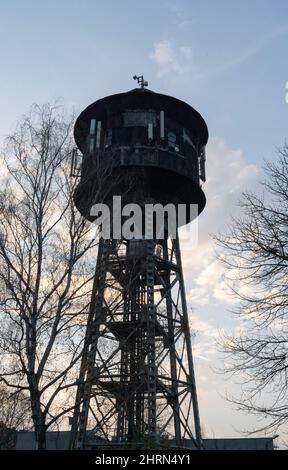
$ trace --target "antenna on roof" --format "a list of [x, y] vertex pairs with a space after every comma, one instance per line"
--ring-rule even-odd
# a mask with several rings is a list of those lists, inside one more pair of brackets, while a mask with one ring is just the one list
[[143, 75], [139, 76], [135, 75], [133, 77], [134, 80], [138, 80], [137, 81], [143, 91], [145, 86], [146, 88], [148, 85], [148, 81], [144, 80], [144, 76]]

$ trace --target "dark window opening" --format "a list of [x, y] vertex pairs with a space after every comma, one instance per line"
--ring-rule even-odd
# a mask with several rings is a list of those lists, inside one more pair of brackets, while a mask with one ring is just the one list
[[175, 151], [176, 149], [177, 147], [179, 152], [179, 146], [177, 144], [177, 140], [176, 133], [172, 131], [168, 131], [167, 134], [167, 141], [169, 150]]
[[153, 123], [148, 123], [148, 141], [151, 143], [153, 140]]
[[147, 127], [149, 122], [153, 124], [153, 126], [156, 126], [156, 112], [154, 111], [148, 111], [132, 110], [128, 110], [123, 113], [124, 119], [124, 127]]
[[113, 134], [112, 129], [108, 129], [106, 130], [105, 139], [105, 150], [110, 148], [112, 145], [112, 140]]

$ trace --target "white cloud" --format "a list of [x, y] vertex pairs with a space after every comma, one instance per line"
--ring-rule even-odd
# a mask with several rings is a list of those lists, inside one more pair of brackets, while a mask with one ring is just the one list
[[209, 293], [206, 288], [200, 287], [196, 287], [192, 289], [188, 293], [187, 297], [189, 301], [190, 301], [192, 305], [207, 305], [209, 302]]
[[157, 77], [160, 78], [166, 75], [175, 74], [182, 75], [190, 71], [192, 59], [192, 52], [191, 48], [186, 46], [182, 46], [177, 48], [168, 40], [163, 40], [153, 44], [153, 51], [149, 55], [150, 59], [154, 61], [158, 69], [157, 73]]
[[198, 375], [197, 379], [198, 377], [198, 380], [204, 381], [202, 382], [207, 382], [208, 381], [208, 377], [205, 375]]
[[[208, 341], [210, 342], [205, 344], [209, 344], [209, 349], [213, 348], [213, 352], [214, 352], [214, 339], [217, 338], [224, 332], [222, 328], [220, 329], [211, 323], [201, 318], [193, 313], [190, 317], [190, 329], [197, 332], [196, 337], [197, 340], [197, 334], [199, 335], [200, 334], [204, 336], [210, 340]], [[213, 341], [210, 343], [211, 337]]]
[[197, 22], [197, 21], [194, 16], [192, 18], [190, 10], [181, 6], [177, 4], [178, 5], [172, 5], [170, 6], [171, 16], [175, 19], [174, 23], [178, 28], [182, 29], [189, 28]]
[[[219, 382], [215, 383], [216, 370], [224, 368], [223, 356], [219, 353], [218, 340], [227, 333], [241, 334], [243, 325], [236, 321], [228, 311], [232, 308], [235, 301], [228, 288], [225, 281], [225, 267], [216, 259], [215, 252], [216, 246], [210, 234], [221, 232], [225, 232], [225, 226], [231, 222], [231, 215], [240, 215], [240, 209], [237, 204], [243, 191], [250, 189], [257, 191], [258, 168], [246, 161], [243, 151], [229, 148], [222, 138], [211, 138], [207, 150], [207, 182], [203, 187], [207, 200], [207, 204], [203, 212], [198, 219], [198, 245], [182, 252], [182, 256], [188, 303], [192, 311], [189, 315], [190, 328], [197, 334], [192, 338], [192, 347], [195, 360], [195, 368], [200, 410], [203, 423], [212, 421], [211, 415], [215, 414], [215, 422], [219, 422], [219, 416], [227, 414], [227, 435], [233, 435], [230, 423], [236, 420], [230, 406], [218, 395], [219, 391], [225, 397], [227, 384], [223, 378], [219, 376]], [[238, 392], [238, 386], [229, 381], [229, 392], [234, 389], [236, 396]], [[250, 286], [238, 286], [240, 293]], [[205, 386], [206, 382], [202, 377], [207, 377], [210, 387]], [[218, 404], [215, 412], [215, 403]], [[242, 419], [237, 416], [238, 422]], [[186, 241], [185, 247], [189, 246]]]
[[[185, 279], [189, 287], [188, 299], [192, 306], [196, 305], [200, 307], [211, 304], [213, 300], [219, 303], [233, 304], [235, 300], [227, 287], [225, 280], [225, 267], [215, 256], [216, 245], [210, 234], [223, 233], [231, 220], [231, 217], [241, 213], [238, 203], [241, 197], [241, 193], [247, 189], [255, 187], [259, 172], [257, 166], [248, 163], [241, 150], [235, 150], [228, 147], [222, 138], [211, 138], [207, 150], [207, 181], [203, 188], [207, 198], [207, 205], [198, 220], [198, 246], [189, 248], [189, 243], [185, 242], [182, 255]], [[244, 286], [239, 286], [239, 289], [248, 289]]]
[[197, 279], [197, 284], [204, 287], [204, 286], [208, 287], [213, 287], [218, 280], [222, 277], [224, 268], [223, 267], [219, 260], [213, 260], [212, 262], [205, 267], [204, 268], [200, 274]]
[[238, 300], [230, 289], [225, 281], [221, 281], [216, 284], [213, 290], [213, 297], [218, 300], [224, 302], [228, 304], [233, 304], [238, 303]]

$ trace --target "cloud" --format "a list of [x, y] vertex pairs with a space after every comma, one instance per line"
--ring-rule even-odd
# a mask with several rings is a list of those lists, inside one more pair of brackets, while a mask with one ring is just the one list
[[[207, 155], [206, 168], [207, 180], [203, 187], [207, 201], [205, 209], [197, 221], [199, 233], [198, 240], [199, 241], [197, 250], [203, 248], [209, 256], [211, 253], [211, 245], [212, 241], [209, 234], [224, 230], [225, 226], [230, 222], [232, 215], [240, 214], [240, 209], [238, 205], [242, 192], [250, 189], [257, 190], [257, 182], [259, 175], [259, 168], [255, 165], [247, 162], [243, 153], [240, 149], [233, 149], [228, 147], [223, 139], [218, 137], [210, 138], [206, 151]], [[192, 254], [197, 257], [197, 252]], [[205, 255], [204, 258], [202, 262], [205, 262]]]
[[229, 288], [225, 280], [222, 281], [217, 283], [214, 288], [213, 291], [213, 297], [217, 300], [223, 302], [227, 304], [231, 304], [232, 305], [238, 303], [238, 300], [233, 293]]
[[214, 230], [223, 230], [223, 226], [230, 221], [231, 215], [241, 211], [238, 205], [242, 192], [250, 188], [254, 187], [259, 175], [259, 170], [257, 166], [246, 161], [242, 151], [229, 148], [221, 138], [216, 137], [211, 139], [207, 147], [207, 182], [204, 188], [207, 199], [207, 204], [203, 214], [203, 218], [199, 226], [211, 232], [211, 225]]
[[170, 5], [169, 9], [171, 13], [171, 15], [174, 19], [174, 23], [178, 28], [182, 29], [191, 28], [191, 26], [198, 22], [197, 21], [195, 17], [191, 17], [191, 12], [182, 6], [178, 5]]
[[[241, 193], [246, 190], [257, 191], [259, 172], [258, 166], [248, 163], [242, 150], [230, 148], [219, 136], [210, 139], [207, 149], [207, 181], [203, 187], [207, 200], [207, 204], [203, 212], [198, 219], [198, 245], [182, 252], [182, 257], [189, 312], [189, 320], [191, 331], [197, 333], [192, 338], [192, 345], [200, 409], [203, 422], [212, 423], [214, 414], [217, 431], [225, 427], [219, 425], [219, 417], [222, 413], [230, 417], [225, 425], [229, 435], [234, 434], [229, 424], [236, 420], [241, 422], [241, 416], [232, 417], [231, 406], [219, 397], [219, 391], [225, 397], [227, 384], [220, 376], [215, 384], [215, 371], [224, 368], [223, 357], [219, 351], [218, 341], [228, 333], [241, 334], [243, 325], [228, 312], [236, 301], [230, 293], [225, 280], [225, 267], [215, 256], [215, 245], [211, 233], [225, 232], [225, 226], [231, 222], [231, 215], [236, 216], [242, 212], [237, 202], [241, 199]], [[239, 392], [238, 385], [229, 382], [229, 392], [235, 389], [235, 396]], [[202, 377], [206, 377], [210, 387], [204, 386], [206, 382]], [[247, 289], [247, 286], [239, 286], [239, 291]], [[217, 403], [217, 414], [215, 410], [215, 403]], [[185, 246], [189, 246], [186, 241]]]
[[205, 286], [213, 287], [215, 284], [215, 280], [217, 281], [222, 277], [223, 271], [223, 266], [220, 262], [219, 260], [214, 260], [204, 268], [200, 274], [197, 279], [197, 284], [204, 287]]
[[201, 306], [208, 305], [214, 299], [222, 302], [234, 304], [237, 301], [228, 286], [224, 279], [225, 271], [224, 265], [218, 260], [214, 259], [214, 250], [211, 250], [211, 253], [207, 263], [203, 267], [198, 276], [194, 279], [194, 283], [198, 287], [194, 287], [189, 291], [188, 298], [192, 306]]
[[192, 305], [205, 305], [209, 303], [209, 294], [206, 288], [200, 287], [196, 287], [192, 289], [188, 293], [187, 297], [189, 301], [190, 301]]
[[164, 76], [173, 74], [179, 75], [183, 75], [190, 71], [192, 59], [192, 52], [191, 48], [186, 46], [182, 46], [177, 48], [168, 40], [163, 40], [153, 44], [153, 51], [149, 55], [150, 59], [154, 61], [158, 69], [157, 73], [157, 77], [161, 78]]
[[224, 282], [225, 272], [225, 266], [215, 258], [216, 245], [210, 234], [223, 233], [231, 220], [231, 216], [240, 215], [241, 210], [238, 204], [242, 192], [248, 189], [256, 190], [259, 173], [258, 167], [246, 161], [242, 151], [229, 148], [221, 138], [211, 138], [207, 150], [207, 181], [203, 188], [207, 198], [207, 203], [203, 212], [197, 221], [198, 225], [198, 244], [194, 247], [192, 242], [189, 249], [189, 243], [185, 242], [182, 257], [186, 284], [188, 284], [189, 300], [193, 303], [200, 306], [211, 304], [211, 299], [229, 304], [234, 302], [228, 291]]

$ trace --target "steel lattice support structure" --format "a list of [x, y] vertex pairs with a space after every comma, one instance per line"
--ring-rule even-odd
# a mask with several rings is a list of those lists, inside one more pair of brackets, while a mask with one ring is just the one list
[[172, 440], [178, 448], [185, 447], [185, 439], [194, 440], [195, 446], [201, 449], [201, 435], [189, 325], [179, 245], [179, 240], [167, 238], [160, 240], [101, 240], [99, 250], [79, 381], [71, 435], [71, 447], [80, 449], [97, 447], [132, 445], [139, 448], [164, 446], [167, 439]]

